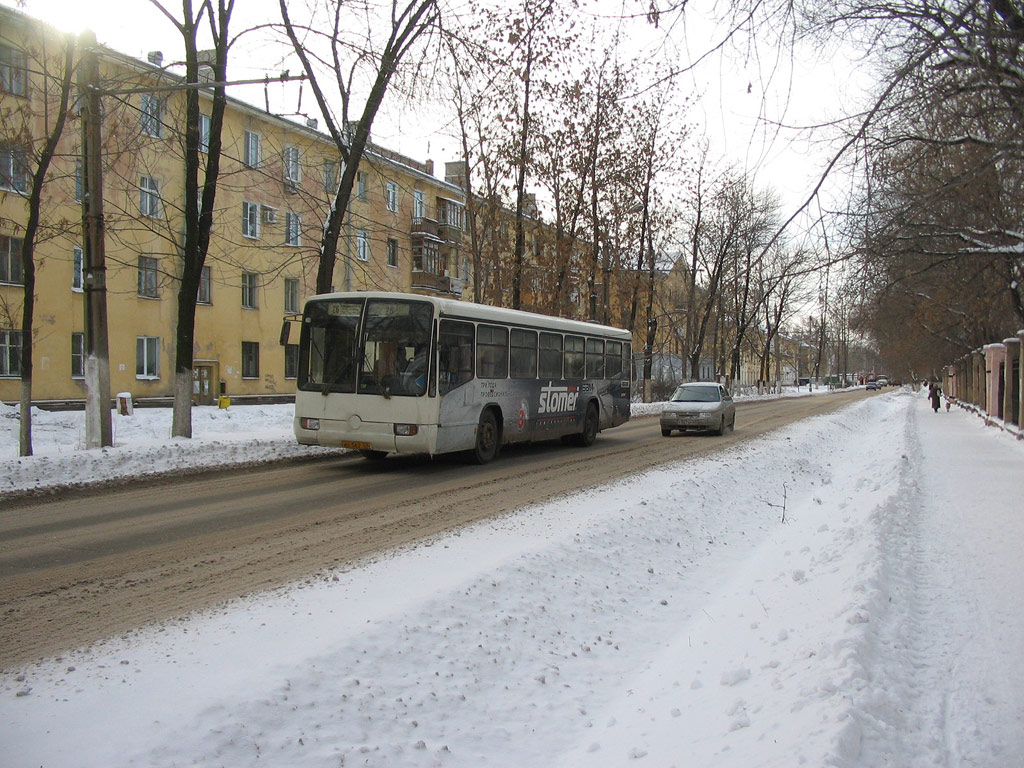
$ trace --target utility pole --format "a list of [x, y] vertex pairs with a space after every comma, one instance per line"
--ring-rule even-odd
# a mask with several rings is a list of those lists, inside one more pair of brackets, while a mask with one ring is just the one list
[[85, 302], [85, 329], [84, 340], [86, 403], [86, 448], [112, 446], [111, 404], [107, 312], [101, 144], [101, 111], [99, 89], [99, 61], [95, 34], [87, 30], [81, 34], [80, 43], [82, 54], [78, 79], [83, 131], [83, 232], [84, 250], [83, 287]]

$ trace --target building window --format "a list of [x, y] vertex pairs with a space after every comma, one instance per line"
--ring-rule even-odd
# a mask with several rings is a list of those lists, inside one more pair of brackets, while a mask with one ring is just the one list
[[210, 145], [210, 134], [212, 121], [211, 116], [204, 114], [200, 114], [199, 121], [199, 150], [204, 153], [209, 153]]
[[161, 100], [153, 94], [141, 94], [140, 99], [140, 126], [142, 134], [148, 136], [157, 138], [161, 137]]
[[73, 291], [82, 291], [84, 283], [84, 252], [81, 246], [73, 246], [73, 264], [72, 287]]
[[148, 176], [140, 176], [139, 195], [139, 205], [141, 215], [151, 218], [156, 218], [160, 217], [161, 213], [159, 190], [159, 182], [155, 178]]
[[138, 260], [138, 294], [140, 297], [153, 298], [158, 298], [159, 278], [158, 269], [159, 265], [157, 259], [152, 257], [139, 255]]
[[299, 360], [299, 345], [295, 344], [287, 344], [285, 347], [285, 364], [284, 375], [286, 379], [296, 379], [298, 376]]
[[356, 256], [358, 260], [365, 262], [369, 261], [371, 253], [370, 248], [370, 242], [369, 233], [364, 230], [358, 230], [356, 234]]
[[462, 229], [462, 206], [454, 201], [448, 200], [441, 200], [441, 204], [439, 213], [441, 222], [446, 225], [453, 228], [458, 229]]
[[20, 285], [24, 283], [24, 277], [21, 253], [23, 239], [0, 235], [0, 283], [4, 283]]
[[21, 352], [23, 331], [18, 330], [2, 329], [0, 333], [0, 377], [21, 377]]
[[356, 187], [356, 195], [358, 200], [363, 201], [367, 201], [367, 178], [365, 172], [357, 172]]
[[338, 165], [333, 161], [325, 160], [323, 164], [323, 191], [333, 195], [337, 193], [339, 184], [338, 175]]
[[80, 332], [73, 332], [71, 335], [71, 377], [78, 379], [85, 377], [84, 333]]
[[426, 240], [414, 245], [413, 250], [413, 270], [416, 271], [434, 274], [440, 274], [441, 264], [440, 252], [436, 243], [432, 241]]
[[197, 303], [208, 305], [212, 304], [212, 272], [210, 266], [204, 266], [201, 271], [200, 280], [197, 295]]
[[243, 161], [246, 166], [252, 168], [258, 168], [261, 162], [261, 142], [259, 134], [251, 131], [244, 131], [244, 156]]
[[159, 379], [160, 373], [160, 339], [156, 337], [137, 337], [136, 354], [136, 379]]
[[285, 278], [284, 283], [284, 311], [287, 313], [299, 313], [299, 283], [298, 279], [290, 278]]
[[413, 213], [414, 218], [424, 218], [426, 214], [425, 207], [425, 199], [423, 190], [416, 189], [413, 193], [414, 208]]
[[0, 91], [20, 96], [26, 96], [28, 79], [26, 57], [23, 51], [0, 43]]
[[252, 239], [259, 239], [260, 235], [260, 204], [243, 201], [242, 206], [242, 236]]
[[290, 246], [301, 246], [301, 224], [300, 215], [290, 212], [286, 214], [286, 244]]
[[7, 144], [0, 144], [0, 188], [23, 193], [27, 192], [28, 186], [28, 170], [26, 153], [23, 147]]
[[76, 160], [75, 174], [74, 179], [74, 200], [77, 202], [82, 202], [84, 191], [84, 184], [83, 165], [81, 160]]
[[258, 275], [254, 273], [242, 273], [242, 308], [256, 309], [258, 306], [257, 302], [258, 290]]
[[388, 238], [387, 243], [387, 266], [392, 267], [398, 267], [398, 241], [392, 238]]
[[259, 343], [242, 341], [242, 378], [247, 379], [259, 378]]
[[385, 197], [386, 207], [388, 211], [394, 212], [398, 212], [398, 187], [396, 183], [388, 180], [385, 187]]
[[297, 188], [301, 180], [300, 151], [298, 147], [292, 146], [286, 146], [284, 150], [284, 178], [287, 186], [293, 190]]

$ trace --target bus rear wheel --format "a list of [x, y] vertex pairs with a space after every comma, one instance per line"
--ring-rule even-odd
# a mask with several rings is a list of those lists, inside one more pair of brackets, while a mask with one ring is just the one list
[[486, 410], [481, 415], [477, 429], [475, 445], [472, 452], [473, 460], [478, 464], [486, 464], [497, 458], [499, 447], [499, 434], [496, 420], [493, 411]]
[[599, 430], [599, 413], [596, 404], [591, 403], [588, 407], [583, 424], [583, 430], [574, 436], [573, 442], [577, 445], [588, 447], [594, 444]]

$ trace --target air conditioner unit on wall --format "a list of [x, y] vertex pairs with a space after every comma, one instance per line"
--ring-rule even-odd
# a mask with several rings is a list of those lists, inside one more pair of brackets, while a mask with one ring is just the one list
[[276, 209], [267, 206], [263, 206], [262, 209], [263, 222], [267, 224], [272, 224], [276, 223]]

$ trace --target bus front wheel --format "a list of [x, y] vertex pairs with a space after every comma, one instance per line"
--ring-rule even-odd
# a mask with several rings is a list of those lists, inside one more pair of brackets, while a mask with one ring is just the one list
[[474, 461], [479, 464], [487, 464], [498, 456], [499, 442], [499, 434], [496, 420], [493, 411], [486, 410], [481, 415], [477, 429], [475, 446], [472, 453]]

